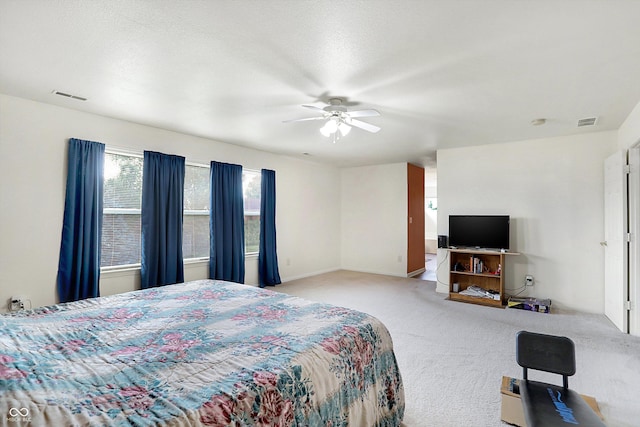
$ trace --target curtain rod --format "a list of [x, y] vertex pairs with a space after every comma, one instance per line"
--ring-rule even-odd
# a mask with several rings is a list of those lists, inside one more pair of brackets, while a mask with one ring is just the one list
[[[140, 150], [109, 144], [105, 144], [105, 152], [107, 153], [125, 155], [136, 157], [143, 158], [145, 150]], [[210, 162], [196, 161], [187, 160], [185, 156], [185, 163], [186, 165], [202, 167], [210, 167]], [[243, 170], [259, 173], [261, 170], [246, 168], [243, 165]]]

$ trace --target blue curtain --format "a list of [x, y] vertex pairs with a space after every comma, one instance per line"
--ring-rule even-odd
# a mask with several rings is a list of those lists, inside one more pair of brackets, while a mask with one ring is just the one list
[[244, 218], [242, 177], [242, 166], [238, 165], [215, 162], [211, 162], [210, 177], [211, 192], [210, 197], [210, 249], [209, 278], [230, 281], [244, 284], [245, 273]]
[[100, 262], [103, 204], [103, 177], [105, 144], [77, 139], [69, 139], [68, 166], [64, 214], [57, 281], [58, 294], [60, 302], [69, 302], [99, 296]]
[[185, 157], [164, 154], [155, 152], [144, 151], [141, 220], [142, 252], [141, 257], [141, 289], [183, 282], [184, 278], [184, 269], [182, 247], [184, 182], [185, 170]]
[[260, 222], [260, 241], [258, 263], [259, 286], [262, 287], [266, 285], [275, 285], [281, 283], [278, 267], [276, 244], [276, 229], [275, 225], [276, 207], [276, 192], [275, 171], [262, 169], [261, 174], [261, 199]]

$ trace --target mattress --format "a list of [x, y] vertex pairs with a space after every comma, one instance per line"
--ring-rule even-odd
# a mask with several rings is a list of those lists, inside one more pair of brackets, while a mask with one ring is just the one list
[[256, 287], [221, 281], [200, 280], [191, 282], [56, 305], [0, 316], [0, 425], [119, 425], [152, 426], [399, 426], [404, 415], [404, 391], [389, 332], [378, 319], [362, 312], [315, 302]]

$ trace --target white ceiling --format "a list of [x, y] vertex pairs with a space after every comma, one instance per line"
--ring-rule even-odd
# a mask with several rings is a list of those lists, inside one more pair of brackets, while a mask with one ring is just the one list
[[[526, 0], [356, 1], [232, 0], [190, 1], [164, 0], [135, 1], [0, 0], [0, 92], [12, 95], [296, 157], [307, 153], [317, 161], [343, 166], [409, 161], [430, 165], [435, 160], [435, 149], [617, 129], [640, 99], [640, 0]], [[362, 119], [383, 128], [377, 135], [355, 129], [335, 145], [319, 133], [320, 122], [281, 123], [288, 119], [314, 116], [314, 112], [300, 106], [334, 97], [346, 97], [350, 109], [376, 108], [382, 116]], [[577, 129], [577, 119], [598, 116], [595, 127]], [[52, 94], [53, 89], [87, 98], [84, 102]], [[531, 126], [531, 120], [546, 117], [545, 126]]]

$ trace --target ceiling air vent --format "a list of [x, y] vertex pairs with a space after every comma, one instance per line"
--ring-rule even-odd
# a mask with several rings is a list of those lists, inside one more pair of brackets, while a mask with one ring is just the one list
[[579, 119], [577, 123], [577, 127], [595, 126], [597, 119], [597, 117], [589, 117], [591, 118], [587, 118]]
[[57, 95], [66, 97], [82, 101], [87, 101], [87, 98], [81, 97], [79, 96], [66, 93], [55, 90], [52, 93]]

